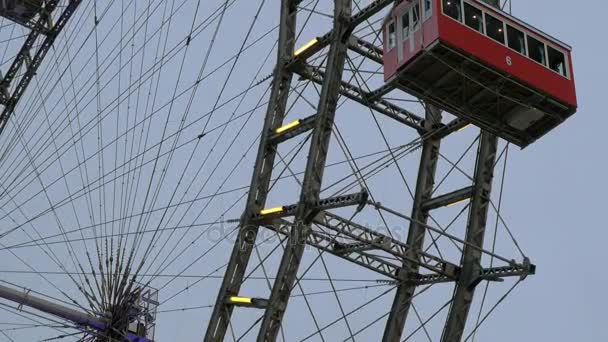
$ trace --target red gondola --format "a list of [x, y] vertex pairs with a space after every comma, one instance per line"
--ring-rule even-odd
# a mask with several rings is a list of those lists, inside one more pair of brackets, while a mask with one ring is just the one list
[[577, 105], [571, 55], [571, 47], [508, 14], [479, 1], [471, 0], [405, 0], [393, 8], [384, 23], [384, 73], [386, 81], [445, 110], [522, 147], [526, 146], [556, 127], [576, 111]]

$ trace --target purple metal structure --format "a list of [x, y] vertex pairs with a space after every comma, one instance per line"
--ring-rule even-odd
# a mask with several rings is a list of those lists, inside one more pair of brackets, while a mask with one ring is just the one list
[[[83, 331], [92, 330], [102, 333], [109, 328], [108, 320], [91, 315], [87, 313], [63, 306], [47, 300], [33, 295], [27, 290], [17, 290], [1, 285], [0, 286], [0, 297], [8, 300], [23, 306], [29, 307], [54, 316], [68, 321], [79, 327], [82, 327]], [[133, 332], [127, 331], [124, 341], [135, 342], [153, 342], [153, 340], [138, 335]]]

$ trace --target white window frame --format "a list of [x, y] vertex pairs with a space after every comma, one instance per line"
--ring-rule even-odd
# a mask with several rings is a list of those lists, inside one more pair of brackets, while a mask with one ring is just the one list
[[[409, 37], [410, 33], [413, 32], [412, 27], [411, 12], [409, 8], [407, 11], [400, 16], [402, 36], [403, 40], [405, 40], [405, 38]], [[407, 32], [405, 32], [405, 28], [403, 24], [403, 19], [407, 16], [408, 27]]]
[[[415, 0], [417, 1], [413, 1], [413, 6], [410, 7], [410, 25], [413, 27], [412, 32], [416, 32], [421, 28], [423, 20], [422, 15], [421, 8], [421, 4], [419, 0]], [[414, 23], [414, 16], [415, 8], [418, 7], [418, 21], [415, 25]]]
[[[570, 51], [565, 49], [560, 46], [553, 43], [546, 38], [531, 31], [530, 26], [500, 11], [497, 13], [503, 18], [497, 18], [497, 14], [489, 13], [489, 10], [480, 6], [476, 6], [475, 2], [470, 0], [451, 0], [460, 2], [461, 15], [462, 21], [457, 20], [446, 14], [443, 7], [443, 1], [440, 1], [439, 13], [444, 16], [459, 23], [470, 30], [483, 35], [495, 42], [500, 43], [488, 35], [486, 27], [486, 15], [490, 15], [503, 23], [504, 46], [537, 64], [544, 67], [554, 73], [572, 81], [570, 65]], [[483, 15], [482, 24], [484, 32], [480, 32], [466, 25], [465, 9], [464, 4], [466, 3], [481, 10]], [[524, 33], [524, 41], [526, 53], [525, 55], [509, 47], [508, 39], [507, 24]], [[564, 58], [566, 76], [552, 69], [549, 65], [549, 59], [548, 48], [549, 46], [563, 54]], [[527, 37], [531, 37], [544, 44], [545, 48], [544, 50], [545, 54], [546, 65], [538, 62], [530, 57], [530, 50]], [[556, 40], [560, 44], [564, 43]]]
[[[387, 25], [386, 36], [387, 34], [387, 45], [388, 51], [390, 51], [395, 48], [397, 44], [396, 40], [397, 40], [396, 24], [395, 20], [390, 20]], [[391, 42], [391, 38], [390, 27], [393, 26], [393, 38]]]
[[[427, 20], [433, 16], [433, 12], [434, 2], [436, 1], [431, 0], [420, 0], [422, 1], [421, 6], [422, 7], [421, 9], [423, 12], [423, 22], [427, 21]], [[425, 8], [425, 7], [427, 1], [430, 3], [430, 8], [429, 6], [428, 12]]]
[[[506, 27], [505, 20], [498, 18], [496, 18], [496, 16], [492, 14], [488, 14], [487, 12], [482, 9], [483, 15], [483, 19], [484, 31], [483, 35], [484, 35], [493, 41], [497, 43], [501, 44], [505, 46], [508, 46], [507, 40]], [[489, 36], [487, 30], [487, 24], [486, 15], [489, 15], [495, 19], [501, 21], [501, 22], [503, 26], [503, 39], [502, 43]]]
[[546, 64], [546, 65], [539, 62], [530, 57], [530, 51], [528, 47], [527, 49], [527, 57], [532, 61], [546, 68], [551, 70], [548, 65], [548, 59], [547, 42], [544, 40], [535, 35], [526, 33], [526, 43], [528, 46], [528, 37], [530, 37], [536, 40], [544, 45], [545, 60]]
[[[528, 54], [528, 47], [527, 36], [525, 30], [523, 30], [515, 25], [505, 23], [506, 45], [508, 48], [529, 59]], [[521, 52], [514, 49], [509, 46], [509, 42], [508, 27], [511, 27], [516, 30], [522, 33], [523, 35], [525, 54], [522, 54]]]
[[[568, 55], [561, 50], [562, 49], [557, 48], [553, 45], [549, 44], [545, 44], [545, 45], [547, 52], [547, 65], [549, 69], [558, 74], [569, 79], [568, 56]], [[564, 58], [564, 69], [565, 75], [551, 68], [550, 63], [549, 48], [550, 47], [557, 52], [561, 53]]]
[[[474, 31], [483, 35], [487, 36], [486, 31], [486, 26], [485, 13], [484, 9], [473, 4], [469, 2], [463, 1], [461, 1], [462, 14], [462, 22], [458, 21], [460, 23], [466, 27]], [[471, 27], [466, 24], [466, 13], [465, 4], [467, 4], [474, 8], [478, 9], [481, 13], [482, 28], [482, 32], [478, 31]]]
[[[545, 45], [545, 56], [547, 65], [541, 64], [529, 57], [528, 58], [534, 62], [538, 64], [543, 66], [556, 74], [569, 80], [571, 80], [571, 72], [570, 67], [569, 54], [565, 50], [558, 46], [539, 36], [534, 34], [530, 34], [524, 31], [526, 35], [526, 44], [527, 42], [527, 36], [530, 36], [535, 39], [541, 42]], [[564, 60], [565, 66], [566, 76], [552, 69], [549, 65], [549, 61], [548, 46], [551, 46], [555, 50], [563, 54], [564, 56]]]
[[464, 13], [463, 0], [454, 0], [460, 2], [460, 14], [461, 20], [458, 20], [452, 17], [445, 13], [443, 4], [443, 0], [441, 0], [440, 3], [440, 11], [441, 15], [443, 15], [457, 22], [464, 24]]

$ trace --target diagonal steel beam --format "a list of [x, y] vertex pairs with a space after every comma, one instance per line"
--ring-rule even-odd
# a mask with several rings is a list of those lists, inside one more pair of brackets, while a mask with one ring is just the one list
[[[0, 96], [0, 102], [5, 106], [1, 114], [0, 112], [0, 134], [2, 133], [17, 104], [35, 75], [39, 67], [58, 36], [65, 26], [81, 2], [81, 0], [70, 0], [68, 4], [63, 10], [56, 23], [47, 31], [42, 32], [35, 29], [31, 31], [8, 70], [0, 82], [0, 89], [6, 90]], [[46, 4], [45, 9], [48, 13], [48, 17], [58, 6], [60, 0], [51, 0]], [[20, 78], [13, 91], [9, 96], [8, 92], [13, 82], [18, 76], [19, 72], [25, 65], [25, 70], [21, 74]], [[45, 34], [44, 40], [36, 49], [32, 57], [32, 51], [40, 35]], [[47, 19], [42, 15], [38, 20], [38, 26], [43, 24]]]
[[377, 63], [378, 64], [383, 65], [383, 51], [382, 49], [363, 39], [359, 38], [352, 34], [349, 41], [349, 49], [368, 59]]
[[[451, 278], [456, 279], [459, 271], [457, 266], [439, 257], [430, 254], [419, 249], [415, 251], [413, 249], [418, 247], [406, 244], [390, 237], [329, 212], [323, 212], [315, 217], [314, 223], [331, 230], [342, 236], [357, 242], [365, 244], [377, 251], [386, 253], [402, 261], [402, 263], [412, 263], [431, 271]], [[418, 258], [412, 257], [415, 255], [419, 256]]]
[[313, 130], [305, 172], [297, 211], [295, 217], [295, 223], [284, 251], [260, 329], [257, 339], [259, 342], [266, 341], [275, 341], [283, 319], [305, 247], [306, 238], [310, 233], [311, 223], [314, 213], [314, 203], [319, 200], [322, 182], [338, 100], [340, 95], [340, 86], [347, 55], [348, 24], [351, 14], [352, 0], [334, 0], [334, 24], [332, 38], [326, 66], [326, 74], [321, 91], [317, 112], [315, 126]]
[[[401, 267], [393, 262], [381, 257], [360, 251], [350, 251], [346, 252], [340, 248], [338, 243], [336, 243], [337, 237], [339, 233], [333, 236], [316, 230], [312, 230], [306, 239], [306, 244], [345, 260], [353, 263], [392, 279], [398, 279], [398, 274]], [[264, 225], [265, 227], [282, 235], [288, 236], [292, 230], [293, 223], [282, 219], [277, 219], [272, 222]], [[372, 240], [370, 244], [374, 243]]]
[[271, 140], [272, 133], [281, 126], [284, 119], [292, 75], [286, 68], [286, 62], [293, 56], [295, 40], [297, 8], [297, 1], [287, 0], [282, 0], [281, 5], [280, 24], [281, 26], [278, 45], [278, 62], [274, 74], [271, 93], [265, 119], [245, 209], [241, 219], [239, 231], [216, 301], [207, 329], [204, 341], [209, 342], [216, 342], [223, 341], [230, 321], [234, 306], [227, 301], [228, 296], [235, 296], [239, 293], [258, 233], [259, 227], [253, 218], [254, 214], [259, 212], [264, 207], [269, 189], [276, 152], [275, 146]]
[[[408, 234], [407, 243], [411, 248], [408, 252], [408, 258], [416, 260], [421, 258], [420, 252], [424, 246], [424, 240], [426, 233], [426, 225], [429, 215], [429, 209], [424, 207], [424, 203], [430, 199], [434, 188], [441, 138], [432, 137], [424, 141], [422, 151], [419, 168], [412, 212]], [[416, 284], [406, 280], [416, 277], [419, 272], [419, 263], [404, 260], [401, 278], [404, 282], [398, 287], [383, 335], [383, 342], [396, 342], [400, 341], [410, 306], [416, 290]], [[431, 105], [427, 105], [426, 113], [425, 128], [429, 130], [441, 124], [442, 115], [440, 110]]]
[[[381, 99], [376, 99], [372, 100], [368, 99], [366, 92], [354, 85], [345, 81], [340, 81], [339, 91], [341, 95], [370, 108], [390, 118], [415, 129], [419, 131], [423, 131], [422, 124], [423, 119], [415, 114], [388, 101]], [[313, 81], [318, 84], [323, 84], [326, 77], [326, 73], [313, 66], [307, 65], [294, 68], [294, 72], [304, 79]]]
[[[345, 33], [349, 36], [356, 27], [378, 13], [385, 8], [400, 0], [376, 0], [351, 17], [345, 27], [346, 27]], [[306, 50], [290, 59], [288, 65], [292, 67], [304, 61], [325, 48], [331, 43], [331, 38], [333, 35], [333, 30], [323, 35], [315, 38], [316, 42]]]
[[462, 337], [475, 290], [475, 286], [479, 283], [481, 271], [481, 258], [487, 220], [487, 215], [489, 210], [494, 168], [498, 144], [498, 138], [490, 133], [482, 132], [474, 176], [475, 181], [465, 238], [466, 244], [463, 249], [461, 277], [457, 283], [447, 319], [441, 339], [442, 342], [460, 342]]
[[[350, 39], [349, 49], [368, 59], [377, 63], [383, 66], [383, 51], [381, 47], [376, 46], [372, 43], [353, 35]], [[431, 135], [437, 138], [443, 138], [463, 128], [470, 124], [467, 120], [460, 118], [456, 118], [445, 124], [440, 124], [436, 127], [431, 128]], [[366, 106], [365, 101], [372, 104], [381, 100], [382, 96], [397, 88], [398, 84], [398, 79], [383, 85], [379, 88], [368, 93], [360, 98], [365, 98], [364, 102], [358, 99], [353, 99]], [[414, 121], [418, 126], [410, 126], [417, 129], [421, 132], [428, 132], [422, 126], [422, 119], [412, 113], [407, 113], [395, 106], [387, 111], [378, 111], [399, 121], [403, 118], [394, 115], [398, 112]], [[415, 96], [417, 94], [409, 94]], [[408, 91], [398, 88], [401, 90]]]
[[[426, 131], [423, 124], [423, 119], [417, 115], [388, 101], [383, 100], [382, 96], [396, 88], [397, 84], [397, 80], [387, 83], [378, 89], [370, 92], [366, 92], [358, 87], [343, 80], [340, 91], [342, 95], [352, 100], [370, 108], [399, 122], [415, 129], [422, 133]], [[304, 79], [310, 80], [318, 84], [323, 84], [324, 73], [319, 69], [304, 63], [306, 59], [319, 52], [328, 45], [331, 32], [317, 38], [317, 43], [312, 46], [299, 55], [294, 57], [288, 62], [288, 67]], [[383, 65], [383, 52], [382, 48], [354, 35], [350, 35], [348, 42], [349, 49], [366, 58], [380, 65]], [[457, 118], [446, 125], [440, 125], [431, 129], [435, 132], [431, 134], [442, 138], [464, 127], [469, 124], [467, 120]], [[369, 14], [373, 12], [370, 8], [383, 8], [387, 6], [387, 2], [376, 1], [361, 11]]]
[[[437, 138], [443, 138], [469, 125], [468, 121], [460, 118], [456, 118], [445, 124], [440, 124], [430, 129], [425, 129], [422, 118], [411, 112], [388, 101], [381, 99], [383, 95], [397, 88], [395, 83], [388, 83], [376, 90], [370, 92], [366, 92], [349, 82], [343, 81], [342, 86], [340, 91], [342, 95], [360, 104], [368, 107], [392, 119], [415, 129], [421, 133], [427, 133]], [[349, 49], [379, 64], [383, 63], [382, 57], [383, 53], [382, 49], [367, 41], [358, 37], [351, 35], [349, 39]], [[318, 84], [323, 84], [324, 73], [317, 68], [297, 62], [294, 67], [294, 72], [304, 79], [311, 80]]]
[[[385, 276], [398, 283], [404, 282], [400, 275], [402, 267], [405, 262], [416, 263], [421, 267], [435, 272], [423, 274], [412, 274], [405, 282], [417, 285], [425, 285], [458, 281], [460, 274], [460, 268], [452, 263], [421, 251], [422, 259], [408, 259], [407, 252], [410, 247], [390, 237], [351, 221], [336, 214], [324, 211], [319, 213], [314, 220], [315, 225], [306, 239], [306, 244]], [[499, 281], [503, 278], [516, 276], [524, 278], [535, 273], [535, 266], [526, 258], [523, 263], [512, 262], [506, 266], [482, 269], [477, 279]], [[285, 236], [290, 235], [293, 223], [283, 218], [276, 218], [264, 223], [264, 227]], [[355, 249], [347, 246], [358, 245], [365, 248]], [[395, 258], [401, 262], [397, 264], [394, 262]], [[383, 255], [377, 252], [387, 253]]]
[[[480, 250], [483, 246], [492, 186], [494, 168], [498, 144], [498, 137], [482, 130], [474, 177], [474, 187], [465, 239], [468, 243], [463, 250], [462, 261], [462, 274], [456, 286], [448, 315], [441, 338], [441, 342], [461, 342], [476, 286], [479, 282], [482, 254]], [[500, 9], [500, 0], [482, 0], [495, 7]]]
[[375, 0], [369, 5], [353, 16], [350, 21], [351, 31], [357, 26], [364, 22], [385, 8], [399, 1], [400, 0]]

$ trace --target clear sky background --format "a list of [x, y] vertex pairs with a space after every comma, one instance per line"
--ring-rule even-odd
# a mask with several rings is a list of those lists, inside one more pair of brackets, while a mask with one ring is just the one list
[[[112, 50], [114, 44], [123, 44], [119, 13], [142, 14], [143, 2], [114, 1], [99, 24], [99, 42], [94, 44], [92, 3], [84, 1], [77, 18], [86, 18], [81, 26], [69, 26], [67, 37], [61, 37], [33, 84], [42, 84], [43, 93], [53, 94], [39, 110], [26, 110], [26, 104], [40, 101], [37, 85], [31, 88], [9, 127], [25, 124], [27, 113], [37, 112], [33, 125], [25, 127], [30, 138], [19, 141], [0, 168], [0, 182], [10, 188], [0, 199], [3, 211], [21, 212], [0, 217], [0, 232], [15, 226], [24, 227], [0, 241], [4, 246], [31, 241], [38, 227], [42, 236], [59, 234], [58, 220], [66, 230], [112, 219], [123, 222], [130, 233], [137, 229], [140, 216], [145, 229], [193, 224], [192, 232], [156, 236], [154, 260], [137, 252], [135, 261], [145, 260], [151, 271], [183, 249], [183, 254], [161, 272], [166, 275], [178, 273], [221, 276], [233, 243], [231, 239], [214, 244], [235, 225], [217, 226], [217, 220], [238, 218], [242, 212], [243, 196], [250, 177], [265, 108], [264, 79], [274, 66], [278, 1], [268, 1], [248, 42], [262, 36], [260, 42], [247, 49], [231, 74], [231, 57], [237, 52], [261, 1], [237, 1], [214, 40], [215, 21], [193, 39], [182, 62], [181, 50], [143, 86], [141, 106], [135, 111], [135, 93], [127, 97], [134, 101], [106, 110], [100, 124], [97, 105], [106, 106], [125, 86], [130, 75], [149, 67], [162, 47], [153, 31], [162, 19], [161, 10], [149, 18], [152, 41], [142, 45], [143, 33], [136, 34], [134, 48], [142, 47], [132, 68], [120, 69], [121, 81], [111, 74], [133, 53], [126, 39], [122, 49]], [[607, 256], [608, 227], [605, 223], [608, 163], [606, 159], [608, 116], [605, 109], [608, 47], [605, 43], [607, 2], [598, 0], [513, 0], [513, 15], [572, 45], [579, 110], [571, 119], [524, 151], [511, 148], [501, 211], [522, 249], [537, 266], [537, 274], [524, 281], [483, 325], [476, 341], [506, 342], [519, 341], [608, 341], [606, 318], [608, 273], [602, 271]], [[31, 165], [14, 177], [24, 183], [23, 189], [3, 180], [24, 154], [26, 145], [39, 169], [59, 148], [50, 141], [82, 144], [83, 154], [91, 157], [86, 166], [92, 180], [104, 169], [104, 177], [113, 178], [113, 162], [123, 160], [128, 143], [120, 141], [122, 132], [133, 132], [133, 139], [147, 137], [146, 160], [154, 160], [157, 142], [165, 136], [182, 135], [167, 140], [160, 151], [165, 153], [175, 141], [179, 147], [170, 161], [164, 153], [157, 167], [146, 163], [141, 177], [159, 190], [158, 203], [143, 203], [147, 182], [137, 186], [131, 211], [136, 219], [127, 221], [122, 212], [102, 201], [124, 204], [116, 198], [128, 179], [89, 192], [91, 196], [64, 202], [72, 204], [57, 209], [59, 220], [48, 212], [35, 216], [82, 188], [82, 174], [64, 172], [80, 162], [80, 151], [70, 149], [35, 178]], [[0, 250], [0, 280], [36, 289], [47, 295], [66, 299], [60, 289], [81, 300], [75, 286], [37, 245], [26, 248]], [[168, 278], [154, 278], [153, 286], [161, 289], [162, 311], [214, 304], [220, 279], [192, 276], [163, 286]], [[351, 102], [338, 110], [337, 125], [356, 156], [378, 151], [385, 147], [366, 108]], [[160, 314], [156, 341], [200, 341], [210, 313], [209, 307]], [[187, 35], [195, 12], [197, 26], [223, 1], [202, 1], [198, 13], [194, 1], [153, 1], [161, 4], [182, 3], [167, 35], [169, 49]], [[389, 169], [370, 183], [381, 202], [409, 214], [411, 205], [395, 169]], [[101, 83], [110, 85], [98, 93], [75, 96], [84, 99], [78, 110], [82, 123], [91, 122], [91, 132], [74, 139], [62, 124], [77, 127], [71, 101], [79, 89], [86, 89], [105, 66], [109, 73], [101, 72]], [[288, 314], [285, 328], [301, 338], [314, 328], [300, 297]], [[329, 322], [340, 315], [332, 295], [311, 297], [312, 306], [322, 321]], [[391, 295], [350, 318], [353, 325], [361, 326], [389, 310]], [[387, 119], [378, 118], [393, 147], [409, 142], [415, 135]], [[270, 205], [296, 202], [298, 184], [289, 178], [269, 198]], [[477, 134], [472, 128], [444, 144], [442, 152], [455, 159]], [[328, 264], [335, 278], [378, 277], [333, 259]], [[26, 329], [7, 333], [16, 341], [36, 341], [57, 335], [57, 331]], [[386, 289], [371, 288], [339, 295], [350, 309]], [[325, 33], [330, 23], [318, 14], [297, 42], [299, 46], [314, 35]], [[72, 55], [73, 74], [65, 73], [56, 87], [44, 88], [43, 76], [50, 70], [65, 70]], [[420, 310], [428, 317], [452, 289], [447, 287], [421, 302], [429, 307]], [[53, 249], [71, 272], [77, 270], [70, 262], [65, 243], [55, 236]], [[206, 76], [188, 106], [189, 91], [209, 53]], [[418, 160], [416, 155], [401, 164], [410, 184], [414, 184]], [[347, 329], [342, 323], [324, 333], [326, 341], [343, 341]], [[237, 330], [243, 330], [257, 317], [249, 311], [238, 310]], [[250, 283], [245, 294], [268, 296], [268, 285], [262, 281]], [[384, 325], [379, 323], [361, 335], [356, 341], [377, 341]], [[324, 185], [333, 182], [350, 169], [342, 165], [327, 172]], [[48, 282], [27, 272], [31, 271], [23, 259], [40, 271], [57, 271]], [[501, 255], [517, 258], [518, 254], [503, 233]], [[311, 115], [311, 107], [300, 101], [290, 119]], [[76, 242], [74, 249], [84, 263], [85, 247], [94, 248], [91, 240]], [[156, 106], [144, 107], [145, 94], [154, 94], [153, 82], [158, 81]], [[151, 118], [143, 127], [150, 130], [149, 139], [133, 117], [149, 113]], [[386, 224], [402, 235], [407, 227], [402, 220], [392, 219]], [[374, 213], [364, 212], [360, 222], [383, 226]], [[334, 140], [329, 163], [345, 159]], [[306, 284], [306, 292], [327, 291], [329, 284]], [[252, 80], [260, 81], [238, 105], [238, 97]], [[19, 317], [4, 310], [0, 312], [0, 322], [15, 322]], [[88, 206], [92, 205], [104, 212], [104, 217], [89, 217]], [[109, 143], [103, 159], [97, 159], [98, 142]], [[51, 118], [54, 135], [48, 135], [42, 113]], [[317, 264], [309, 276], [325, 277], [323, 269]], [[510, 287], [505, 284], [490, 295], [494, 300]], [[275, 254], [267, 261], [272, 274], [279, 258]], [[317, 252], [307, 249], [304, 264], [311, 263]], [[159, 208], [153, 215], [136, 215], [144, 208]], [[444, 321], [428, 324], [437, 336]], [[188, 95], [169, 102], [176, 88]], [[298, 157], [292, 170], [303, 170], [304, 158]], [[470, 173], [473, 160], [468, 156], [462, 168]], [[442, 191], [463, 181], [455, 176]], [[162, 217], [163, 207], [180, 208]], [[443, 224], [449, 221], [449, 214], [437, 216]], [[35, 141], [38, 136], [53, 138], [45, 143]], [[82, 238], [94, 239], [94, 232], [88, 230]], [[428, 341], [421, 333], [411, 340]], [[264, 253], [278, 244], [261, 246]], [[207, 133], [200, 143], [195, 138], [202, 132]], [[163, 241], [168, 241], [167, 249], [158, 250]], [[312, 89], [305, 96], [317, 100]], [[331, 8], [325, 0], [320, 10]], [[48, 197], [39, 189], [48, 187]], [[188, 127], [179, 128], [182, 118]], [[95, 50], [100, 68], [95, 66]], [[166, 169], [166, 179], [158, 180]], [[60, 94], [67, 94], [67, 105]], [[0, 341], [11, 340], [0, 334]], [[9, 141], [5, 134], [0, 143]]]

